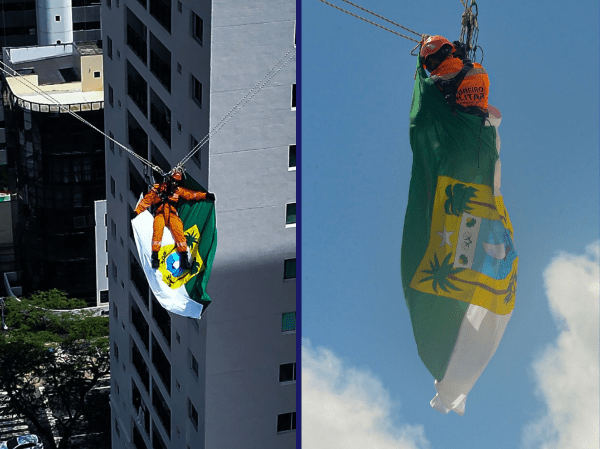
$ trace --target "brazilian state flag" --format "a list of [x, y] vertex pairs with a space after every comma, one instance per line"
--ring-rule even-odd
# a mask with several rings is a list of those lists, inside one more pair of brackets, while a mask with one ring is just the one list
[[518, 259], [514, 244], [513, 228], [500, 191], [500, 142], [497, 130], [501, 117], [498, 110], [490, 106], [490, 117], [486, 119], [455, 110], [448, 105], [438, 88], [426, 74], [419, 56], [410, 114], [410, 140], [413, 156], [411, 180], [403, 233], [401, 256], [401, 271], [403, 290], [419, 355], [435, 380], [436, 395], [430, 404], [438, 411], [447, 413], [451, 410], [462, 415], [465, 409], [466, 397], [496, 350], [514, 308]]
[[[188, 201], [180, 199], [177, 206], [178, 214], [182, 222], [192, 268], [185, 270], [181, 267], [180, 258], [170, 231], [165, 227], [159, 257], [160, 265], [158, 269], [152, 269], [151, 264], [153, 221], [152, 215], [147, 209], [132, 221], [134, 236], [142, 265], [150, 286], [156, 298], [165, 309], [179, 315], [199, 319], [211, 300], [206, 290], [217, 245], [216, 213], [214, 200]], [[207, 191], [187, 174], [181, 186], [190, 190], [206, 192]]]

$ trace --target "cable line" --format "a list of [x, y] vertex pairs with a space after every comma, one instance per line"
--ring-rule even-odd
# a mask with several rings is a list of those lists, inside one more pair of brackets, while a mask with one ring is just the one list
[[[421, 41], [404, 35], [381, 25], [360, 16], [351, 12], [341, 8], [325, 0], [319, 0], [319, 1], [359, 19], [383, 29], [397, 35], [405, 38], [414, 42], [420, 43]], [[368, 10], [352, 3], [346, 0], [341, 0], [358, 8], [376, 16], [396, 26], [398, 26], [419, 36], [423, 36], [421, 34], [411, 30]]]
[[396, 26], [412, 33], [420, 37], [421, 37], [421, 34], [407, 28], [382, 16], [371, 11], [365, 8], [355, 4], [347, 0], [341, 0], [355, 7], [371, 14], [383, 20]]
[[288, 62], [292, 60], [296, 53], [294, 48], [289, 50], [267, 74], [241, 99], [201, 141], [171, 170], [171, 172], [183, 166], [202, 146], [208, 142], [210, 138], [224, 126], [244, 105], [248, 103], [253, 96], [257, 93], [278, 73], [283, 69]]
[[20, 81], [45, 98], [59, 106], [61, 112], [67, 112], [78, 120], [94, 129], [105, 137], [119, 146], [146, 165], [164, 177], [180, 168], [213, 136], [242, 108], [278, 73], [280, 72], [295, 55], [295, 47], [288, 51], [266, 75], [231, 109], [209, 133], [172, 169], [167, 174], [159, 167], [136, 153], [132, 150], [106, 134], [101, 130], [71, 110], [67, 105], [63, 105], [49, 94], [45, 92], [11, 67], [0, 60], [0, 64], [15, 73], [12, 74], [0, 66], [0, 70], [11, 77], [15, 77], [20, 78]]

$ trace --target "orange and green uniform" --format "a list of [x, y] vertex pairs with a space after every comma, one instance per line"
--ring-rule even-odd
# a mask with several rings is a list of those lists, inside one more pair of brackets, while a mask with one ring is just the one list
[[161, 203], [158, 207], [154, 216], [152, 246], [152, 251], [157, 253], [160, 249], [165, 225], [171, 231], [178, 252], [183, 252], [187, 251], [187, 246], [181, 219], [177, 216], [177, 211], [175, 207], [180, 197], [186, 200], [201, 200], [206, 199], [206, 193], [202, 192], [194, 191], [180, 187], [176, 187], [173, 193], [167, 197], [165, 202], [161, 197], [161, 192], [164, 196], [168, 188], [167, 183], [155, 184], [138, 205], [134, 211], [138, 214], [142, 212], [152, 205]]
[[[489, 87], [489, 79], [487, 73], [481, 64], [473, 63], [473, 68], [469, 70], [460, 84], [457, 89], [456, 96], [456, 103], [465, 107], [477, 107], [487, 112], [488, 105]], [[464, 64], [460, 58], [452, 57], [447, 57], [436, 69], [431, 72], [431, 76], [437, 75], [443, 80], [449, 80], [456, 76], [461, 70]]]

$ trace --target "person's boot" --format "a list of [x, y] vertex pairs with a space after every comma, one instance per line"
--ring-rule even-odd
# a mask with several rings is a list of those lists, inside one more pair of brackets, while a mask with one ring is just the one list
[[157, 269], [159, 268], [159, 264], [158, 251], [153, 251], [152, 254], [151, 260], [153, 269]]
[[184, 251], [179, 253], [180, 257], [180, 266], [183, 270], [187, 270], [191, 268], [189, 256], [187, 251]]

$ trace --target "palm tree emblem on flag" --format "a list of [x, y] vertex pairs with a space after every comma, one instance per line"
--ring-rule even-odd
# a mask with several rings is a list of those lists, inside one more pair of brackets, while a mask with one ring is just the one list
[[426, 293], [442, 296], [477, 305], [499, 314], [506, 314], [513, 310], [517, 267], [517, 257], [512, 240], [512, 226], [504, 224], [508, 217], [501, 216], [499, 210], [506, 214], [501, 197], [494, 197], [492, 190], [488, 186], [459, 182], [451, 177], [439, 176], [434, 204], [430, 237], [428, 248], [410, 285], [413, 289]]

